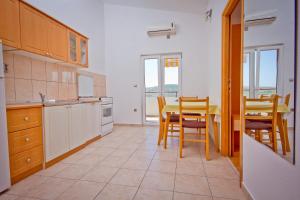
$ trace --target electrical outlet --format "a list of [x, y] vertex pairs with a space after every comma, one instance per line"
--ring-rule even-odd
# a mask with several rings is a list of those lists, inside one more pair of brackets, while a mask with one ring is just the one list
[[137, 112], [137, 108], [134, 108], [134, 112]]

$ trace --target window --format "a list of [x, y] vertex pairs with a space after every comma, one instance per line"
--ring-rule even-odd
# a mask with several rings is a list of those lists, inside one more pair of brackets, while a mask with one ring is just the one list
[[244, 88], [244, 96], [250, 97], [252, 98], [256, 98], [262, 95], [271, 95], [277, 93], [278, 78], [277, 78], [279, 54], [280, 48], [270, 48], [250, 49], [245, 52], [244, 57], [244, 66], [243, 64], [244, 70], [243, 76]]

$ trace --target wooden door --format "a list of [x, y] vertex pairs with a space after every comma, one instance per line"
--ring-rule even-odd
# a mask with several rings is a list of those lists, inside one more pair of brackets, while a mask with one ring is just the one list
[[67, 45], [68, 47], [67, 38], [67, 29], [66, 27], [51, 19], [48, 19], [48, 44], [49, 56], [51, 56], [53, 58], [58, 59], [63, 61], [67, 61]]
[[0, 39], [2, 39], [4, 44], [10, 46], [18, 48], [20, 47], [20, 31], [19, 10], [19, 1], [17, 0], [1, 0], [0, 3]]
[[88, 65], [88, 40], [86, 38], [82, 37], [80, 37], [79, 42], [79, 49], [80, 63], [82, 66], [87, 67]]
[[20, 13], [21, 35], [21, 43], [22, 49], [35, 53], [43, 55], [48, 55], [47, 38], [47, 34], [48, 24], [47, 22], [48, 18], [44, 15], [28, 5], [24, 4], [26, 3], [21, 2], [20, 5]]
[[82, 111], [84, 104], [78, 104], [76, 105], [72, 105], [70, 109], [69, 110], [69, 130], [70, 150], [71, 150], [79, 146], [84, 143], [85, 143], [85, 139], [86, 139], [82, 122]]
[[69, 134], [68, 136], [69, 128], [68, 124], [69, 122], [68, 109], [64, 106], [59, 106], [55, 107], [49, 107], [45, 109], [45, 139], [46, 161], [49, 161], [69, 151]]

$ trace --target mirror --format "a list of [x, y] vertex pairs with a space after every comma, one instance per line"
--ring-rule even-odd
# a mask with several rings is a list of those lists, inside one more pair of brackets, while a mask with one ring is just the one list
[[[270, 129], [268, 130], [260, 129], [254, 126], [249, 125], [251, 130], [245, 132], [263, 145], [267, 145], [272, 150], [283, 158], [293, 163], [295, 159], [294, 151], [295, 125], [294, 119], [295, 101], [295, 84], [296, 80], [295, 67], [296, 29], [295, 25], [296, 17], [296, 4], [295, 0], [244, 0], [244, 7], [245, 16], [244, 23], [244, 49], [243, 80], [244, 96], [250, 99], [259, 99], [263, 98], [270, 99], [275, 99], [273, 95], [278, 95], [278, 104], [276, 113], [276, 133], [270, 133]], [[272, 120], [273, 109], [267, 112], [257, 110], [256, 114]], [[260, 106], [273, 105], [271, 101], [258, 101], [254, 106]], [[258, 122], [255, 119], [245, 118], [248, 123]], [[244, 115], [253, 115], [250, 111]], [[277, 143], [277, 146], [274, 151], [273, 145]], [[250, 101], [246, 101], [250, 106]]]

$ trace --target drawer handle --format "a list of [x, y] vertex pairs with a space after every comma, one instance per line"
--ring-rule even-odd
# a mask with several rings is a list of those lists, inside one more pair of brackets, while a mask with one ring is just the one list
[[31, 139], [27, 137], [26, 139], [25, 137], [25, 142], [29, 142], [30, 140]]
[[31, 162], [31, 158], [27, 158], [26, 162], [27, 160], [27, 163], [30, 163]]
[[29, 119], [30, 118], [26, 116], [25, 118], [24, 116], [24, 121], [28, 121]]

